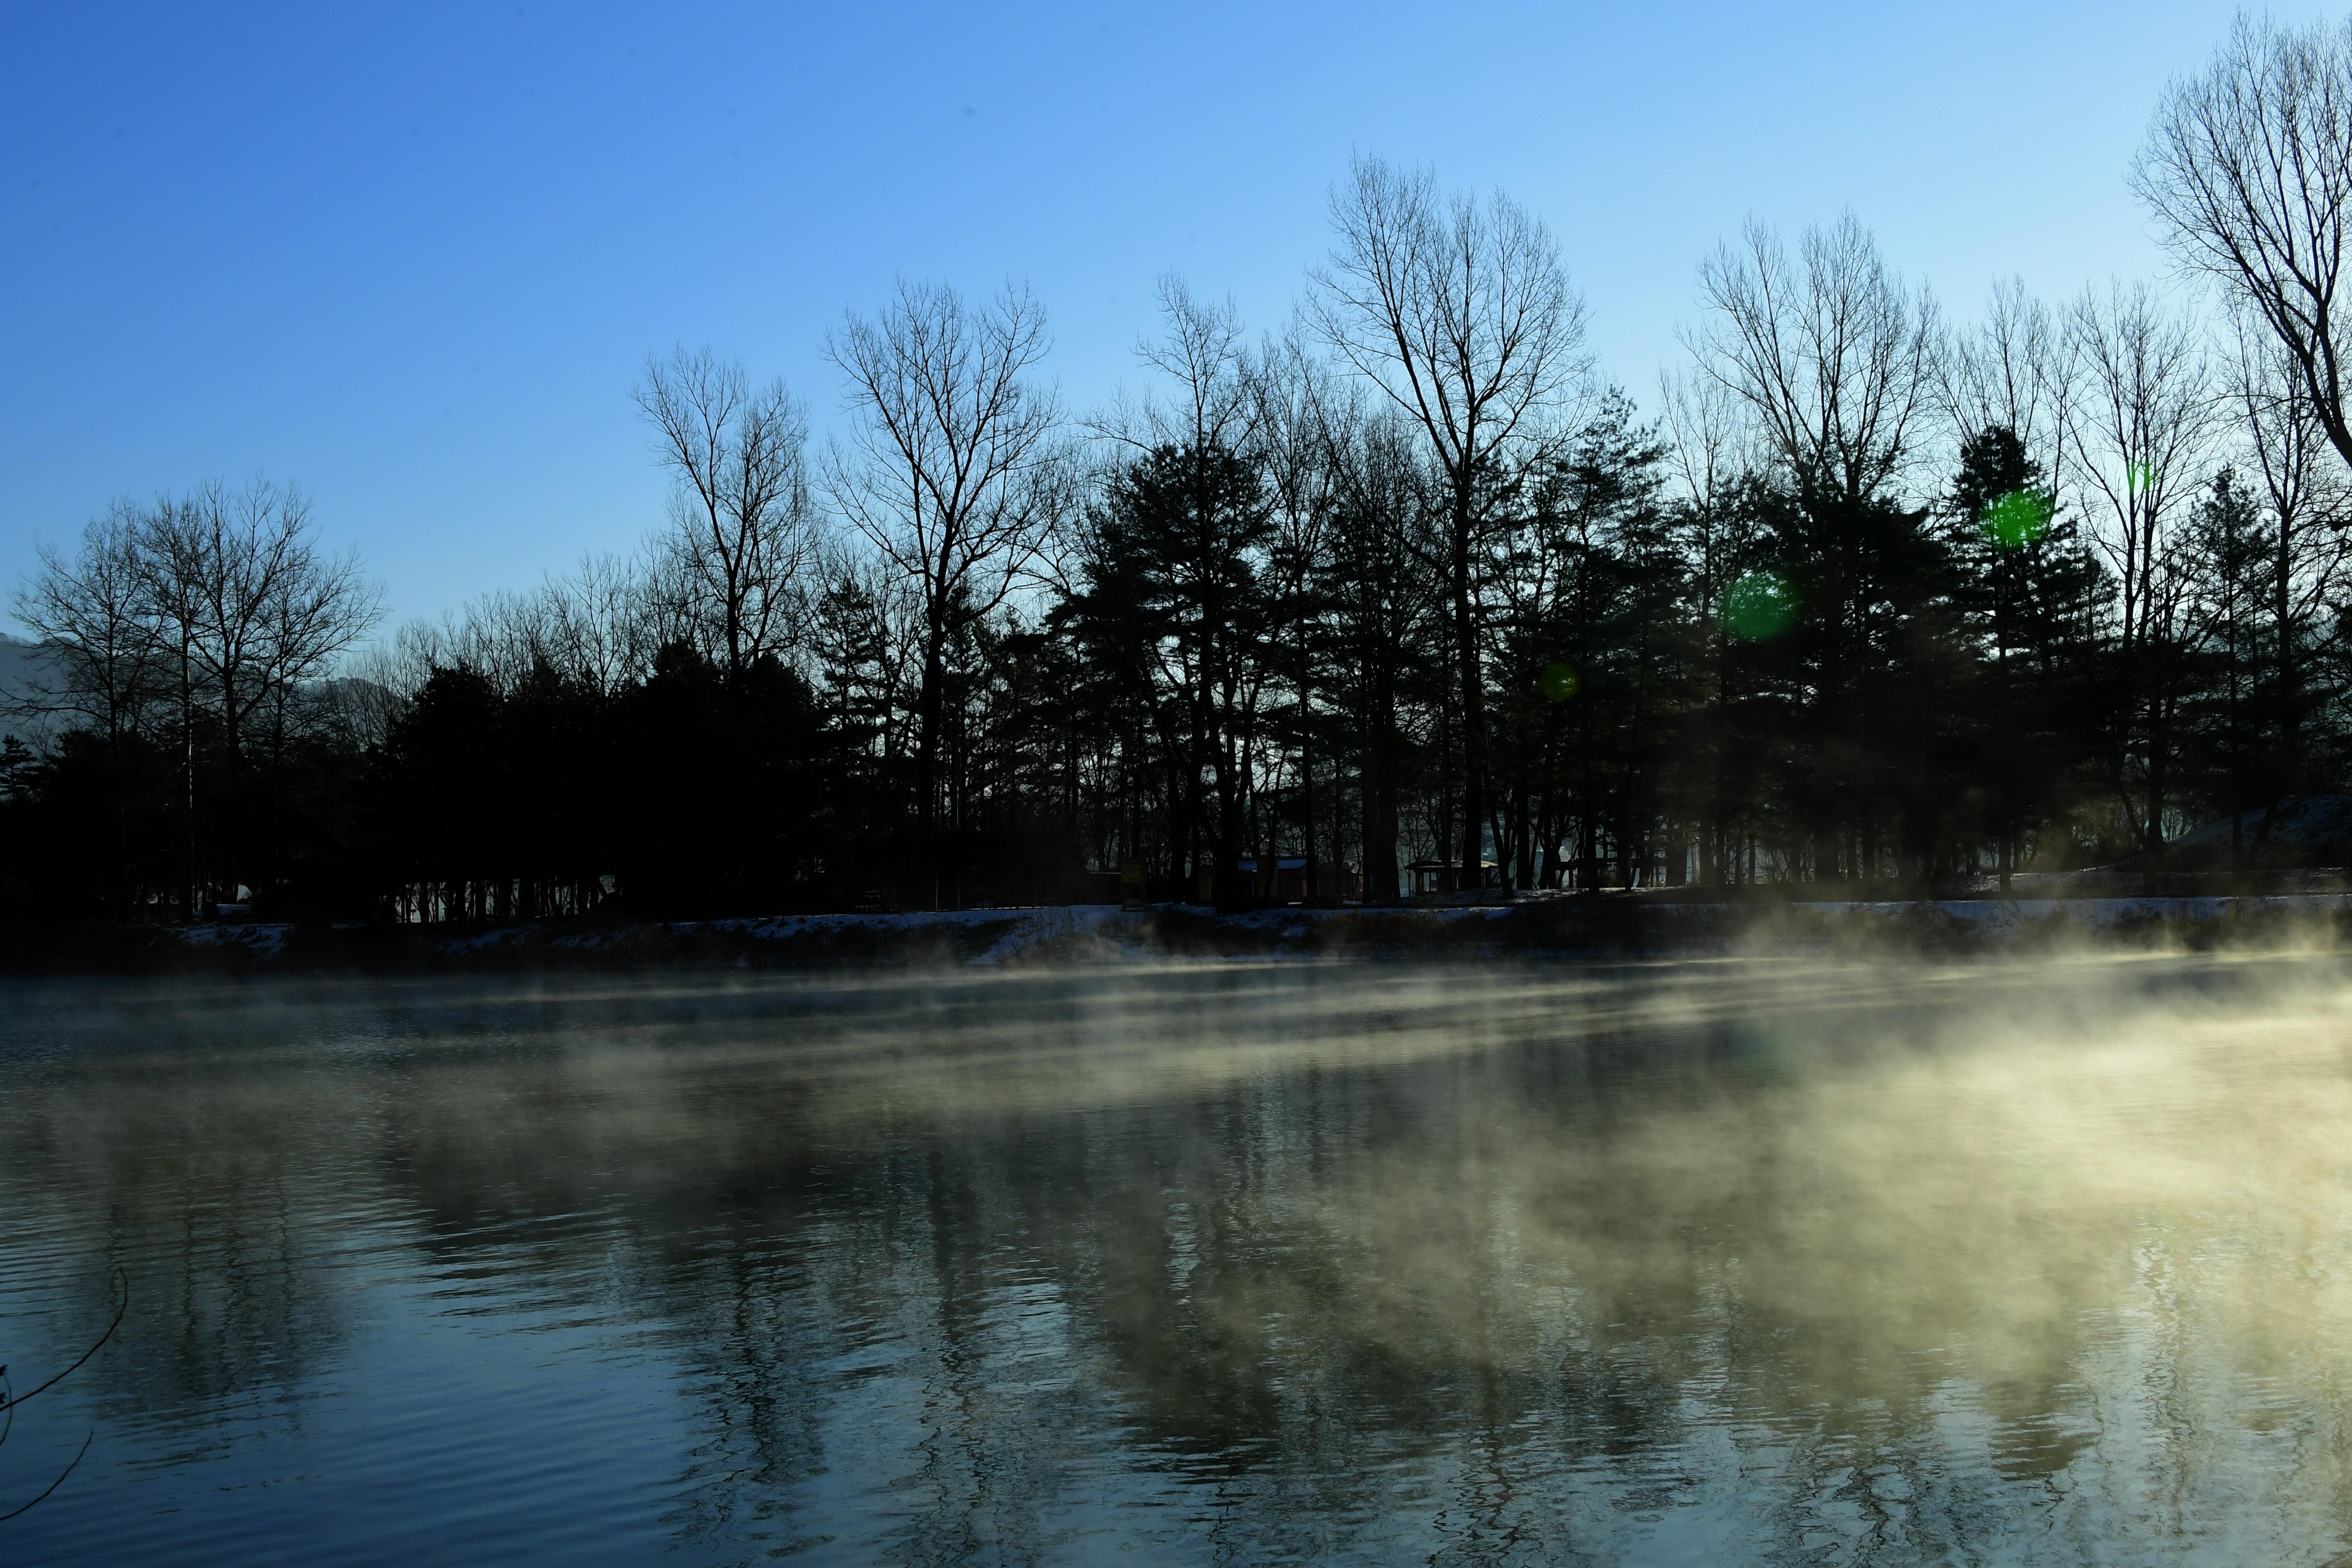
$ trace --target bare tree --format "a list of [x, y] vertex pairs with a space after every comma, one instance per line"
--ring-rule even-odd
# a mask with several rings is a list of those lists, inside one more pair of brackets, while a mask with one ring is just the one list
[[1359, 157], [1330, 203], [1338, 240], [1328, 264], [1314, 272], [1308, 320], [1348, 365], [1403, 410], [1427, 440], [1444, 481], [1447, 523], [1444, 555], [1464, 745], [1462, 860], [1474, 886], [1485, 854], [1486, 744], [1481, 624], [1475, 562], [1511, 479], [1556, 451], [1570, 431], [1564, 406], [1589, 374], [1583, 300], [1570, 285], [1550, 233], [1533, 215], [1497, 192], [1483, 205], [1469, 193], [1442, 199], [1428, 171], [1400, 172], [1381, 159]]
[[200, 710], [215, 728], [225, 779], [219, 863], [222, 888], [233, 895], [245, 868], [240, 818], [245, 752], [257, 721], [284, 711], [278, 706], [292, 688], [317, 678], [362, 637], [380, 614], [380, 594], [362, 575], [355, 556], [326, 557], [316, 545], [308, 502], [298, 489], [257, 479], [239, 490], [214, 481], [148, 512], [140, 534], [147, 610], [160, 628], [159, 643], [175, 667], [187, 766], [191, 843], [193, 847], [196, 719]]
[[176, 710], [184, 851], [182, 895], [182, 914], [193, 921], [204, 900], [199, 844], [197, 744], [200, 694], [203, 689], [198, 647], [205, 621], [203, 585], [207, 570], [193, 506], [164, 496], [141, 520], [137, 549], [143, 610], [154, 625], [161, 665], [167, 670]]
[[1740, 489], [1756, 468], [1755, 430], [1744, 403], [1711, 376], [1678, 376], [1669, 374], [1661, 376], [1662, 424], [1668, 441], [1668, 471], [1685, 515], [1685, 551], [1694, 570], [1693, 590], [1699, 619], [1711, 625], [1721, 591], [1729, 584], [1752, 521], [1738, 504]]
[[117, 752], [133, 730], [176, 731], [187, 846], [184, 906], [191, 914], [203, 899], [197, 813], [198, 756], [207, 738], [219, 759], [224, 784], [217, 872], [231, 890], [245, 869], [239, 819], [247, 750], [266, 739], [273, 763], [281, 757], [295, 719], [295, 700], [362, 637], [378, 615], [378, 595], [352, 556], [328, 557], [316, 545], [307, 502], [299, 490], [257, 479], [239, 490], [214, 482], [142, 508], [122, 502], [86, 531], [81, 551], [70, 561], [51, 551], [17, 599], [17, 615], [41, 637], [60, 681], [41, 701], [88, 718]]
[[1690, 592], [1704, 654], [1704, 706], [1693, 735], [1705, 753], [1692, 803], [1700, 841], [1700, 881], [1709, 884], [1724, 881], [1732, 834], [1733, 766], [1724, 738], [1725, 715], [1733, 701], [1732, 663], [1726, 656], [1726, 635], [1718, 626], [1717, 609], [1751, 553], [1758, 525], [1753, 509], [1742, 503], [1742, 492], [1757, 467], [1756, 427], [1746, 403], [1711, 375], [1662, 376], [1661, 404], [1668, 449], [1669, 483], [1679, 492], [1675, 513], [1681, 553], [1688, 565]]
[[1250, 442], [1257, 409], [1252, 395], [1240, 319], [1232, 301], [1208, 302], [1195, 298], [1181, 277], [1171, 273], [1159, 279], [1155, 296], [1165, 330], [1161, 336], [1139, 338], [1134, 351], [1139, 361], [1166, 376], [1175, 388], [1172, 405], [1148, 399], [1138, 412], [1118, 406], [1109, 418], [1096, 422], [1097, 431], [1125, 445], [1147, 447], [1165, 444], [1240, 450]]
[[1703, 369], [1749, 405], [1771, 449], [1802, 491], [1859, 504], [1897, 476], [1916, 447], [1938, 384], [1939, 315], [1931, 297], [1910, 291], [1882, 260], [1873, 237], [1849, 210], [1831, 227], [1807, 229], [1793, 265], [1773, 229], [1751, 220], [1737, 250], [1727, 242], [1700, 265], [1701, 291], [1712, 319], [1687, 341]]
[[650, 633], [644, 583], [640, 573], [619, 555], [584, 553], [572, 575], [551, 579], [541, 587], [551, 662], [599, 696], [609, 697], [650, 670], [656, 647]]
[[657, 433], [656, 450], [677, 480], [671, 531], [659, 544], [670, 574], [730, 683], [763, 657], [788, 648], [798, 632], [796, 605], [800, 575], [816, 544], [816, 521], [805, 474], [806, 420], [781, 380], [754, 390], [740, 363], [719, 363], [707, 349], [690, 354], [681, 347], [666, 362], [651, 358], [633, 396]]
[[2163, 614], [2161, 580], [2171, 563], [2169, 529], [2182, 502], [2198, 486], [2217, 410], [2213, 373], [2196, 329], [2185, 317], [2168, 312], [2147, 283], [2113, 287], [2105, 301], [2087, 289], [2069, 312], [2068, 331], [2084, 367], [2085, 384], [2077, 404], [2073, 440], [2075, 474], [2084, 492], [2102, 515], [2097, 538], [2120, 582], [2121, 645], [2128, 651]]
[[2222, 50], [2203, 74], [2169, 84], [2131, 174], [2132, 187], [2156, 216], [2175, 255], [2186, 267], [2217, 279], [2275, 336], [2326, 437], [2347, 462], [2352, 462], [2352, 435], [2344, 408], [2345, 367], [2336, 310], [2347, 258], [2347, 201], [2352, 198], [2352, 19], [2299, 26], [2241, 16]]
[[[1317, 580], [1328, 563], [1338, 505], [1338, 472], [1332, 458], [1333, 437], [1328, 424], [1337, 399], [1328, 367], [1313, 357], [1296, 328], [1264, 345], [1246, 368], [1254, 439], [1274, 510], [1269, 559], [1274, 616], [1271, 638], [1283, 647], [1292, 695], [1290, 742], [1296, 749], [1296, 780], [1308, 883], [1318, 897], [1339, 886], [1318, 857], [1315, 748]], [[1338, 823], [1334, 817], [1331, 837], [1337, 849]]]
[[830, 450], [825, 471], [834, 504], [898, 575], [914, 584], [923, 619], [918, 742], [919, 816], [927, 840], [936, 827], [943, 689], [949, 647], [961, 633], [1005, 604], [1063, 505], [1062, 468], [1052, 442], [1059, 420], [1055, 400], [1029, 379], [1048, 346], [1043, 308], [1026, 289], [1009, 287], [986, 305], [969, 305], [951, 287], [901, 284], [877, 318], [849, 315], [828, 341], [828, 355], [848, 378], [852, 431], [847, 446]]
[[399, 706], [399, 695], [417, 690], [436, 668], [468, 668], [485, 676], [502, 691], [513, 692], [542, 665], [599, 697], [610, 698], [651, 671], [655, 655], [666, 642], [693, 638], [710, 628], [698, 619], [697, 593], [676, 552], [656, 543], [641, 563], [614, 553], [584, 554], [570, 574], [548, 576], [535, 590], [488, 592], [435, 620], [413, 620], [396, 630], [389, 647], [370, 651], [352, 673], [394, 696], [392, 708], [356, 716], [362, 731], [378, 736]]
[[2269, 592], [2271, 679], [2279, 750], [2268, 805], [2258, 831], [2256, 854], [2268, 837], [2280, 796], [2298, 784], [2305, 764], [2305, 730], [2311, 701], [2310, 646], [2343, 578], [2352, 546], [2352, 489], [2344, 468], [2327, 455], [2330, 443], [2317, 406], [2292, 354], [2242, 311], [2228, 372], [2228, 399], [2239, 423], [2246, 459], [2268, 513], [2263, 580]]
[[[2178, 706], [2182, 693], [2182, 617], [2189, 587], [2179, 515], [2202, 479], [2217, 411], [2212, 368], [2193, 323], [2167, 310], [2145, 282], [2127, 290], [2116, 284], [2104, 302], [2088, 289], [2071, 310], [2067, 326], [2084, 373], [2069, 445], [2079, 491], [2092, 505], [2095, 539], [2119, 580], [2116, 668], [2133, 674], [2133, 689], [2110, 694], [2109, 773], [2128, 829], [2152, 862], [2163, 845], [2163, 819]], [[2136, 791], [2126, 765], [2135, 755], [2140, 764]]]
[[70, 559], [44, 545], [37, 552], [37, 570], [16, 593], [16, 618], [34, 634], [39, 646], [29, 665], [34, 678], [28, 689], [10, 694], [9, 708], [37, 721], [76, 717], [89, 723], [104, 738], [114, 836], [113, 875], [108, 892], [116, 918], [129, 918], [133, 896], [129, 869], [130, 794], [126, 753], [158, 695], [160, 654], [155, 627], [146, 614], [139, 511], [128, 502], [117, 502], [107, 514], [85, 526], [79, 548]]
[[1944, 413], [1963, 448], [1990, 426], [2007, 426], [2053, 482], [2064, 468], [2064, 452], [2078, 377], [2080, 348], [2076, 338], [2047, 306], [2026, 291], [2021, 278], [1995, 284], [1986, 316], [1973, 331], [1956, 334], [1942, 364]]
[[342, 677], [333, 683], [327, 718], [353, 752], [363, 752], [388, 742], [400, 718], [408, 710], [410, 696], [425, 679], [400, 647], [404, 628], [395, 634], [391, 647], [380, 643], [356, 651], [344, 666]]
[[133, 505], [121, 501], [85, 527], [79, 550], [69, 558], [45, 545], [37, 550], [37, 571], [16, 593], [15, 617], [41, 643], [45, 679], [16, 700], [32, 715], [69, 715], [84, 719], [104, 734], [110, 751], [117, 751], [137, 727], [142, 708], [153, 698], [158, 654], [153, 626], [145, 614], [140, 553], [140, 512]]
[[1110, 590], [1134, 615], [1111, 616], [1141, 640], [1154, 683], [1166, 698], [1168, 751], [1179, 774], [1177, 835], [1208, 849], [1215, 900], [1225, 906], [1245, 896], [1238, 868], [1262, 779], [1260, 711], [1268, 675], [1265, 569], [1273, 511], [1253, 430], [1256, 411], [1238, 315], [1230, 303], [1205, 304], [1171, 276], [1160, 280], [1163, 335], [1138, 342], [1137, 356], [1173, 383], [1170, 403], [1150, 402], [1115, 436], [1135, 449], [1105, 478], [1102, 508], [1091, 510], [1087, 575], [1101, 588], [1108, 567], [1121, 579]]
[[[1850, 210], [1832, 226], [1805, 231], [1793, 263], [1773, 229], [1751, 220], [1738, 248], [1723, 243], [1698, 268], [1706, 319], [1685, 338], [1703, 371], [1746, 405], [1765, 450], [1796, 493], [1819, 599], [1808, 607], [1820, 668], [1808, 699], [1824, 721], [1859, 734], [1882, 722], [1886, 710], [1875, 700], [1876, 648], [1899, 630], [1873, 563], [1860, 552], [1866, 517], [1919, 455], [1934, 425], [1942, 342], [1936, 303], [1923, 291], [1914, 292], [1883, 261], [1871, 235]], [[1892, 788], [1885, 775], [1829, 762], [1809, 827], [1815, 868], [1875, 868], [1880, 861], [1877, 817], [1859, 803]], [[1845, 741], [1821, 755], [1868, 756], [1872, 747]]]
[[1428, 568], [1438, 556], [1445, 506], [1425, 442], [1404, 413], [1392, 405], [1368, 407], [1357, 387], [1322, 388], [1318, 416], [1331, 478], [1333, 512], [1319, 575], [1328, 598], [1322, 606], [1332, 700], [1349, 716], [1357, 751], [1363, 896], [1368, 902], [1394, 903], [1402, 895], [1399, 875], [1402, 795], [1407, 782], [1410, 745], [1404, 730], [1409, 677], [1422, 649], [1443, 640], [1449, 613], [1441, 578]]

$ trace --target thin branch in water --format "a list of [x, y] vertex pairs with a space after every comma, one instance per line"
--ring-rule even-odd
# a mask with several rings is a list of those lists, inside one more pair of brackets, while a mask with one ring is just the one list
[[[126, 1314], [131, 1294], [126, 1274], [119, 1266], [114, 1271], [112, 1295], [118, 1297], [112, 1317], [100, 1335], [78, 1359], [44, 1382], [22, 1395], [15, 1394], [5, 1365], [0, 1365], [0, 1444], [4, 1444], [13, 1429], [15, 1407], [54, 1386], [86, 1363], [112, 1338]], [[94, 1428], [85, 1438], [73, 1458], [40, 1493], [0, 1516], [0, 1523], [17, 1517], [55, 1493], [83, 1459], [94, 1437]]]

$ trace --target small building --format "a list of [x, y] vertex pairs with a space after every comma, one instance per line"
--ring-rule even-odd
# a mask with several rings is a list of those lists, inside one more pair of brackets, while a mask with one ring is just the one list
[[1139, 910], [1145, 908], [1148, 887], [1144, 868], [1140, 862], [1129, 861], [1115, 869], [1091, 870], [1084, 873], [1083, 901], [1098, 904], [1117, 904], [1127, 910]]
[[1312, 895], [1307, 858], [1302, 857], [1286, 857], [1276, 858], [1244, 858], [1237, 862], [1238, 869], [1250, 879], [1253, 895], [1259, 900], [1284, 904], [1305, 903]]
[[1499, 868], [1494, 860], [1482, 860], [1475, 882], [1462, 875], [1462, 863], [1447, 860], [1424, 858], [1409, 863], [1405, 868], [1411, 879], [1412, 896], [1421, 897], [1448, 892], [1481, 890], [1500, 884]]

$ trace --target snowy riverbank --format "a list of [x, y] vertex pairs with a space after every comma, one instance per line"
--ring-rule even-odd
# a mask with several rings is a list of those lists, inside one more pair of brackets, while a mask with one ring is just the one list
[[552, 922], [486, 928], [235, 925], [10, 932], [5, 940], [5, 968], [18, 973], [286, 971], [401, 972], [1119, 963], [1161, 960], [1346, 958], [1605, 958], [1863, 950], [1947, 952], [2038, 951], [2075, 945], [2337, 945], [2352, 935], [2352, 894], [1854, 901], [1671, 902], [1618, 896], [1388, 910], [1289, 908], [1222, 915], [1202, 907], [1171, 905], [1138, 911], [1095, 906], [883, 914], [839, 914], [619, 924]]

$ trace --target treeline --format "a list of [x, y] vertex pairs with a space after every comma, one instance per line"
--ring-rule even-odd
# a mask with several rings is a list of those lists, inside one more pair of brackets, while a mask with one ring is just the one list
[[[2208, 295], [2117, 286], [2053, 309], [2007, 285], [1966, 329], [1888, 268], [1851, 216], [1788, 247], [1758, 226], [1701, 264], [1701, 322], [1650, 407], [1592, 379], [1582, 305], [1542, 224], [1502, 195], [1478, 200], [1368, 159], [1334, 193], [1335, 244], [1287, 332], [1253, 343], [1231, 311], [1165, 283], [1146, 396], [1074, 419], [1039, 378], [1049, 342], [1034, 298], [912, 287], [830, 335], [846, 417], [836, 439], [814, 445], [799, 402], [706, 352], [651, 362], [634, 395], [676, 484], [671, 516], [646, 547], [360, 647], [376, 609], [354, 563], [319, 556], [299, 496], [264, 485], [120, 508], [34, 574], [17, 602], [48, 673], [8, 756], [5, 860], [12, 899], [110, 918], [180, 917], [250, 894], [257, 911], [351, 918], [505, 918], [607, 909], [655, 915], [1107, 898], [1120, 868], [1139, 865], [1154, 897], [1397, 900], [1420, 888], [1564, 889], [1794, 879], [1922, 889], [2163, 855], [2184, 827], [2344, 782], [2347, 432], [2321, 355], [2242, 279]], [[2314, 58], [2352, 83], [2344, 36], [2247, 27], [2212, 78], [2291, 84]], [[2176, 156], [2210, 83], [2177, 89], [2137, 177], [2158, 209], [2200, 168]]]

